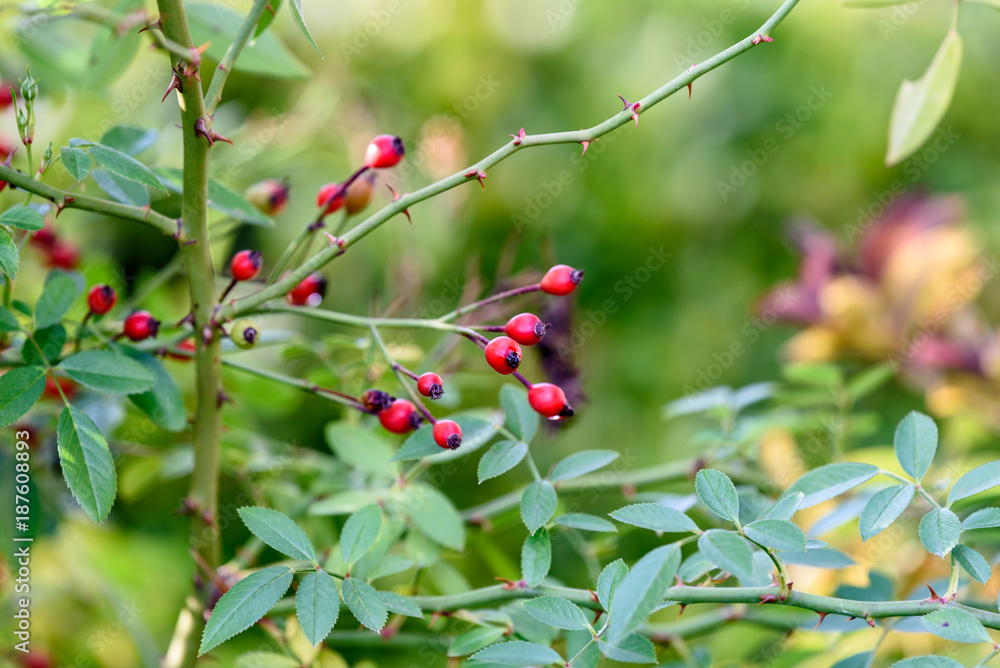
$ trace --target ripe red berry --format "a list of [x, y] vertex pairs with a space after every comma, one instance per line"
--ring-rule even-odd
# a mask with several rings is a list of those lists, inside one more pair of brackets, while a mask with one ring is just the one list
[[92, 287], [88, 293], [88, 304], [90, 311], [97, 315], [103, 315], [112, 309], [116, 302], [117, 296], [115, 290], [106, 284], [99, 284]]
[[246, 281], [251, 280], [256, 277], [260, 270], [262, 265], [262, 253], [258, 251], [242, 250], [235, 254], [231, 261], [231, 272], [234, 279], [238, 281]]
[[507, 375], [514, 372], [520, 364], [522, 355], [520, 345], [510, 337], [500, 336], [494, 339], [486, 346], [485, 355], [488, 364], [499, 373]]
[[584, 274], [583, 270], [577, 270], [565, 265], [556, 265], [549, 269], [544, 276], [540, 284], [541, 290], [548, 294], [562, 296], [570, 294], [582, 280]]
[[289, 199], [289, 188], [287, 182], [274, 179], [266, 179], [250, 186], [244, 193], [244, 198], [266, 215], [278, 215], [286, 206]]
[[461, 445], [462, 437], [462, 431], [459, 425], [455, 422], [451, 420], [440, 420], [433, 426], [433, 436], [435, 441], [440, 447], [455, 450]]
[[522, 313], [511, 318], [505, 326], [505, 333], [520, 344], [525, 345], [533, 345], [537, 343], [542, 339], [550, 325], [543, 322], [534, 314], [526, 313]]
[[294, 288], [288, 293], [287, 298], [292, 305], [301, 306], [317, 306], [322, 300], [325, 295], [327, 285], [327, 281], [325, 277], [318, 273], [312, 273], [304, 279]]
[[13, 97], [10, 84], [0, 81], [0, 111], [4, 110], [13, 103]]
[[[45, 377], [45, 385], [43, 391], [43, 396], [50, 399], [61, 399], [63, 394], [69, 399], [72, 399], [76, 393], [77, 387], [75, 383], [69, 379], [63, 378], [54, 379], [50, 374]], [[62, 394], [58, 391], [62, 389]]]
[[32, 244], [41, 248], [46, 249], [52, 248], [58, 241], [55, 231], [52, 226], [47, 224], [41, 229], [36, 231], [32, 234], [31, 241]]
[[339, 192], [341, 189], [339, 183], [329, 183], [321, 187], [317, 196], [317, 207], [321, 208], [325, 207], [325, 214], [330, 214], [338, 210], [345, 204], [346, 192]]
[[176, 346], [176, 352], [171, 351], [167, 351], [167, 356], [172, 359], [183, 362], [191, 362], [196, 351], [196, 345], [193, 339], [189, 338], [179, 342]]
[[67, 243], [56, 241], [52, 247], [47, 250], [47, 261], [49, 266], [52, 267], [71, 271], [76, 269], [79, 261], [79, 251], [73, 246]]
[[573, 409], [567, 403], [565, 394], [561, 388], [553, 384], [547, 383], [533, 384], [528, 393], [529, 404], [535, 411], [548, 418], [560, 417], [562, 418], [571, 417], [574, 413]]
[[404, 399], [396, 399], [389, 407], [382, 410], [378, 413], [378, 418], [382, 426], [387, 430], [393, 433], [401, 434], [406, 433], [420, 425], [421, 418], [414, 405], [410, 402]]
[[442, 380], [439, 375], [429, 372], [423, 374], [418, 378], [417, 385], [418, 391], [424, 396], [428, 397], [433, 400], [439, 399], [444, 393]]
[[123, 334], [132, 341], [139, 341], [149, 338], [155, 338], [158, 332], [160, 322], [153, 317], [148, 311], [136, 311], [126, 318], [123, 329]]
[[394, 166], [399, 163], [405, 152], [405, 148], [402, 139], [396, 136], [384, 134], [374, 138], [367, 147], [365, 155], [365, 166], [372, 168], [386, 168]]

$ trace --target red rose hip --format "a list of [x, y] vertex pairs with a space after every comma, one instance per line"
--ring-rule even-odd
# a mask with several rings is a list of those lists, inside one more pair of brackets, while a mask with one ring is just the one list
[[583, 279], [584, 272], [565, 265], [556, 265], [549, 269], [544, 276], [540, 284], [540, 288], [544, 293], [560, 296], [568, 295], [574, 291], [576, 287]]
[[435, 441], [440, 447], [455, 450], [461, 445], [462, 437], [462, 431], [459, 425], [455, 422], [451, 420], [440, 420], [433, 426], [433, 436]]
[[99, 284], [94, 286], [89, 290], [87, 300], [91, 312], [97, 315], [103, 315], [112, 309], [116, 302], [117, 296], [115, 290], [106, 284]]
[[292, 305], [301, 306], [317, 306], [322, 300], [325, 295], [327, 287], [327, 281], [325, 277], [318, 273], [313, 273], [305, 278], [294, 288], [288, 293], [287, 298]]
[[485, 356], [488, 363], [493, 369], [502, 374], [512, 374], [520, 364], [522, 356], [520, 345], [510, 337], [500, 336], [491, 341], [486, 347]]
[[317, 196], [317, 208], [325, 208], [324, 215], [333, 213], [343, 207], [346, 197], [346, 192], [342, 190], [340, 184], [334, 182], [322, 186]]
[[417, 387], [420, 394], [433, 400], [439, 399], [443, 394], [443, 384], [440, 376], [434, 373], [429, 372], [423, 374], [418, 378]]
[[382, 426], [387, 430], [393, 433], [401, 434], [409, 432], [420, 424], [421, 419], [412, 403], [404, 399], [396, 399], [389, 407], [378, 412], [378, 418]]
[[548, 418], [562, 417], [563, 418], [572, 416], [574, 412], [567, 402], [565, 394], [561, 388], [553, 384], [547, 383], [539, 383], [532, 386], [528, 393], [529, 404], [538, 413]]
[[244, 197], [259, 210], [267, 215], [278, 215], [286, 206], [289, 199], [289, 188], [287, 182], [274, 179], [266, 179], [250, 186], [244, 193]]
[[394, 166], [399, 163], [405, 153], [405, 148], [401, 137], [384, 134], [374, 138], [367, 147], [365, 155], [365, 166], [369, 168], [386, 168]]
[[231, 272], [234, 279], [238, 281], [246, 281], [251, 280], [256, 277], [260, 270], [262, 265], [262, 253], [258, 251], [242, 250], [235, 254], [231, 261]]
[[155, 338], [158, 332], [160, 322], [153, 317], [148, 311], [136, 311], [126, 318], [123, 329], [123, 335], [133, 341], [140, 341], [149, 338]]
[[550, 325], [543, 322], [534, 314], [526, 313], [522, 313], [511, 318], [505, 326], [505, 333], [521, 345], [533, 345], [539, 342], [543, 337]]

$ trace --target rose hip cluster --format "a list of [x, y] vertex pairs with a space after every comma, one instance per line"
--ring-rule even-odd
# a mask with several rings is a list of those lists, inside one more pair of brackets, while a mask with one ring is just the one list
[[75, 270], [79, 264], [80, 252], [76, 245], [60, 237], [52, 226], [48, 224], [32, 234], [31, 245], [37, 248], [43, 255], [46, 265], [50, 267], [70, 271]]
[[[561, 388], [551, 383], [532, 383], [516, 372], [522, 361], [522, 346], [536, 345], [544, 337], [549, 326], [532, 313], [522, 313], [511, 317], [504, 326], [471, 327], [485, 331], [502, 331], [503, 335], [490, 340], [479, 334], [468, 337], [483, 347], [486, 361], [491, 368], [504, 375], [513, 374], [527, 387], [529, 404], [538, 413], [549, 419], [564, 419], [572, 416], [574, 412]], [[433, 424], [433, 439], [440, 447], [454, 450], [461, 445], [462, 429], [454, 420], [436, 420], [425, 408], [405, 399], [399, 399], [379, 390], [368, 390], [359, 401], [365, 409], [376, 414], [383, 427], [392, 433], [406, 433], [419, 427], [425, 419]], [[564, 296], [570, 294], [582, 280], [583, 272], [564, 265], [556, 265], [547, 272], [541, 282], [525, 291], [537, 290], [551, 295]], [[438, 373], [428, 372], [419, 375], [397, 364], [395, 368], [413, 380], [420, 395], [432, 400], [440, 399], [444, 392], [444, 383]]]

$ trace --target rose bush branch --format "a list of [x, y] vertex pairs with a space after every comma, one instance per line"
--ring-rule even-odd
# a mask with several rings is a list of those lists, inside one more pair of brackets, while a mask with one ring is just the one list
[[760, 28], [722, 52], [691, 68], [637, 102], [626, 105], [624, 109], [602, 123], [585, 130], [518, 136], [493, 153], [468, 168], [409, 194], [403, 195], [341, 236], [336, 244], [331, 244], [311, 257], [290, 273], [263, 290], [227, 303], [218, 312], [219, 319], [228, 319], [248, 312], [273, 299], [283, 296], [308, 275], [322, 267], [391, 218], [406, 211], [411, 206], [466, 183], [473, 182], [485, 175], [486, 171], [513, 154], [525, 148], [547, 145], [576, 143], [585, 145], [638, 118], [643, 113], [671, 95], [683, 89], [700, 77], [760, 44], [767, 42], [771, 31], [781, 23], [797, 4], [799, 0], [786, 0]]

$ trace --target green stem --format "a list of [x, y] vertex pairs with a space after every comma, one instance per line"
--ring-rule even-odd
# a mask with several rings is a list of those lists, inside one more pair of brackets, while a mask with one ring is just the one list
[[934, 508], [939, 509], [943, 507], [938, 502], [925, 491], [919, 483], [915, 483], [911, 480], [890, 471], [880, 469], [879, 474], [905, 484], [914, 484], [917, 492], [920, 495], [931, 504]]
[[409, 382], [394, 358], [389, 351], [378, 330], [378, 328], [373, 323], [369, 328], [373, 338], [383, 357], [404, 390], [408, 395], [413, 403], [428, 422], [433, 425], [436, 420], [424, 405], [421, 399], [413, 387], [413, 383]]
[[437, 320], [428, 320], [412, 318], [385, 318], [358, 316], [320, 309], [276, 305], [258, 313], [277, 314], [289, 314], [347, 326], [368, 329], [374, 326], [380, 329], [423, 329], [446, 332], [478, 338], [481, 336], [474, 330], [468, 327], [448, 323]]
[[252, 36], [263, 13], [269, 5], [269, 0], [255, 0], [255, 1], [239, 30], [217, 67], [205, 96], [205, 107], [208, 117], [212, 116], [221, 101], [223, 88], [241, 52]]
[[170, 236], [176, 236], [180, 230], [178, 221], [158, 213], [147, 207], [134, 206], [97, 198], [74, 194], [55, 188], [5, 165], [0, 164], [0, 180], [6, 181], [24, 190], [38, 195], [52, 202], [58, 206], [89, 211], [119, 218], [147, 224]]
[[258, 367], [234, 361], [230, 359], [223, 359], [224, 366], [261, 378], [299, 389], [315, 395], [354, 409], [367, 412], [357, 399], [346, 394], [320, 387], [314, 383]]
[[285, 294], [304, 278], [326, 264], [391, 218], [413, 205], [456, 187], [477, 180], [465, 175], [474, 171], [485, 171], [522, 149], [545, 145], [590, 142], [632, 121], [633, 114], [641, 114], [702, 76], [761, 43], [759, 35], [768, 35], [797, 5], [799, 0], [787, 0], [759, 29], [722, 52], [691, 68], [639, 101], [636, 111], [630, 106], [603, 122], [588, 129], [578, 131], [528, 135], [514, 143], [513, 140], [472, 166], [412, 193], [404, 195], [354, 227], [343, 235], [339, 246], [327, 246], [282, 279], [260, 291], [228, 303], [220, 310], [220, 317], [227, 320], [237, 315], [244, 313]]
[[987, 665], [986, 664], [1000, 653], [1000, 649], [994, 649], [979, 662], [976, 664], [976, 668]]

